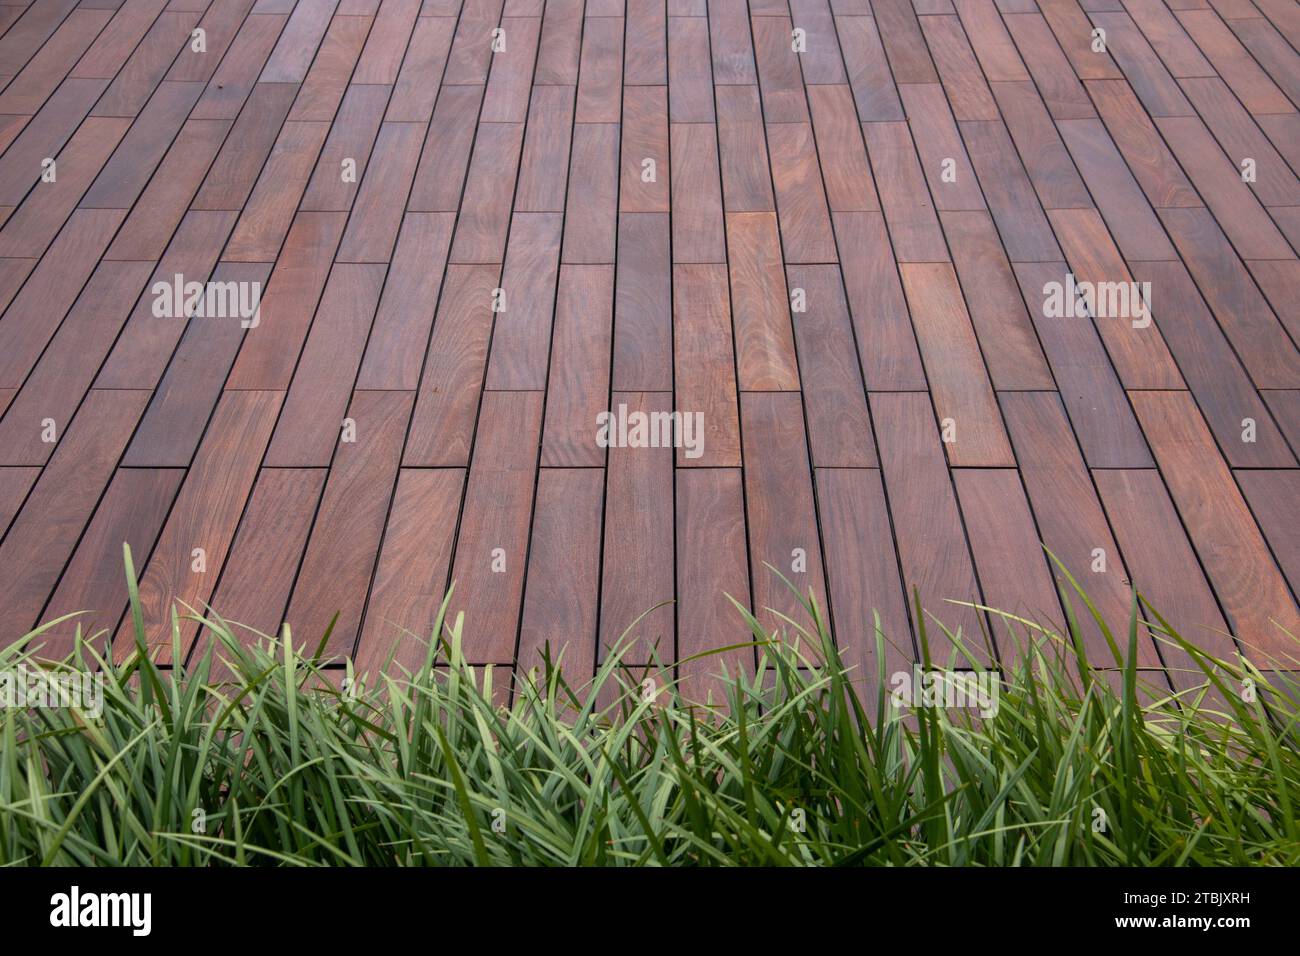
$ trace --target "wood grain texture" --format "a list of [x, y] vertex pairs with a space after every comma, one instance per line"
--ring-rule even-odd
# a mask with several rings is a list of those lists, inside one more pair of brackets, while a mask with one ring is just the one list
[[[727, 593], [777, 627], [799, 608], [767, 563], [815, 596], [865, 688], [915, 659], [916, 625], [961, 627], [988, 660], [1016, 653], [1014, 627], [949, 601], [983, 601], [1060, 625], [1056, 553], [1122, 633], [1134, 584], [1209, 648], [1280, 647], [1268, 619], [1295, 622], [1299, 559], [1293, 529], [1300, 442], [1300, 24], [1291, 0], [81, 0], [0, 0], [0, 604], [1, 638], [78, 607], [126, 654], [120, 545], [131, 544], [145, 601], [147, 637], [167, 666], [174, 602], [235, 617], [241, 639], [288, 624], [299, 641], [318, 639], [338, 614], [329, 649], [371, 670], [423, 661], [420, 640], [452, 579], [474, 663], [536, 666], [546, 645], [565, 645], [573, 673], [587, 674], [628, 627], [636, 667], [722, 646], [745, 631]], [[257, 290], [257, 322], [168, 307], [163, 291], [179, 283], [205, 298]], [[701, 697], [719, 689], [713, 662], [677, 673]], [[1186, 664], [1142, 634], [1142, 667]], [[1101, 293], [1061, 310], [1068, 282], [1093, 284]], [[1150, 322], [1116, 297], [1132, 282], [1147, 299]], [[206, 650], [194, 622], [183, 623], [183, 654]], [[598, 415], [614, 413], [613, 443], [598, 439]], [[886, 633], [886, 660], [877, 661], [873, 613]], [[1099, 631], [1086, 624], [1089, 651], [1104, 652]]]

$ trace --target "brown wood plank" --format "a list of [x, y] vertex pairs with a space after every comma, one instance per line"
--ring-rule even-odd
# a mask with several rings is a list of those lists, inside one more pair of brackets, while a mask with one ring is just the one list
[[[1182, 637], [1199, 648], [1218, 657], [1232, 660], [1236, 650], [1213, 594], [1158, 472], [1151, 470], [1097, 470], [1093, 474], [1102, 501], [1134, 577], [1133, 586], [1147, 599]], [[1202, 682], [1204, 677], [1180, 647], [1156, 638], [1160, 653], [1167, 666], [1180, 669], [1174, 686], [1186, 686]]]
[[356, 422], [355, 442], [340, 441], [310, 536], [285, 619], [298, 639], [315, 648], [333, 620], [334, 626], [324, 650], [327, 655], [353, 654], [398, 471], [401, 446], [411, 412], [412, 396], [407, 391], [356, 392], [347, 414]]
[[612, 266], [565, 266], [560, 269], [551, 352], [551, 364], [540, 463], [546, 467], [603, 466], [606, 452], [596, 443], [598, 414], [607, 410], [610, 386], [614, 270]]
[[948, 253], [909, 131], [907, 123], [864, 123], [863, 129], [895, 255], [899, 262], [947, 262]]
[[[323, 469], [262, 469], [257, 479], [211, 603], [239, 639], [251, 643], [257, 635], [280, 636], [284, 616], [327, 475]], [[201, 632], [191, 653], [191, 663], [204, 652], [212, 636], [206, 630]], [[295, 641], [310, 640], [310, 636], [293, 630]], [[218, 661], [225, 655], [218, 649]]]
[[[619, 194], [619, 210], [627, 212], [668, 212], [670, 205], [670, 168], [675, 169], [675, 163], [670, 163], [666, 91], [662, 86], [631, 87], [624, 92], [623, 102], [621, 170]], [[647, 159], [654, 165], [647, 168]]]
[[515, 656], [542, 422], [542, 394], [538, 392], [487, 392], [483, 398], [482, 424], [475, 445], [453, 564], [453, 611], [465, 610], [463, 650], [470, 663], [510, 663]]
[[0, 547], [0, 606], [5, 609], [5, 629], [0, 639], [6, 646], [29, 631], [57, 584], [60, 575], [112, 475], [123, 448], [148, 399], [147, 391], [97, 390], [92, 392], [70, 425]]
[[493, 320], [491, 291], [497, 287], [499, 272], [495, 266], [453, 266], [449, 266], [428, 350], [403, 464], [407, 466], [442, 467], [462, 467], [468, 465]]
[[375, 675], [387, 667], [390, 675], [401, 680], [404, 671], [415, 673], [425, 662], [433, 635], [433, 624], [445, 595], [465, 476], [463, 470], [402, 469], [399, 473], [356, 654], [357, 670]]
[[916, 657], [910, 628], [907, 599], [902, 586], [893, 544], [891, 523], [879, 470], [871, 469], [818, 469], [815, 476], [822, 519], [830, 610], [833, 617], [836, 646], [845, 665], [854, 669], [852, 677], [870, 691], [879, 686], [876, 615], [883, 641], [885, 678], [898, 671], [909, 670]]
[[[281, 394], [268, 391], [227, 392], [223, 396], [147, 564], [142, 555], [136, 560], [145, 645], [164, 664], [172, 660], [171, 615], [173, 606], [179, 616], [205, 612], [256, 477], [257, 470], [281, 404]], [[115, 655], [121, 660], [135, 651], [134, 628], [129, 614], [118, 629], [113, 645]], [[198, 625], [191, 621], [181, 623], [181, 653], [186, 653], [192, 644]]]
[[978, 339], [993, 387], [998, 390], [1053, 389], [1055, 385], [1012, 271], [991, 218], [986, 211], [943, 212], [941, 220], [953, 254], [954, 263], [976, 335]]
[[541, 665], [546, 653], [563, 666], [564, 673], [573, 675], [576, 687], [594, 675], [599, 600], [602, 506], [604, 475], [600, 469], [542, 469], [539, 473], [521, 625], [518, 661], [523, 670]]
[[1280, 568], [1290, 584], [1293, 596], [1300, 588], [1300, 539], [1294, 519], [1293, 506], [1300, 495], [1300, 471], [1299, 470], [1239, 471], [1235, 475]]
[[358, 389], [416, 390], [423, 358], [435, 312], [435, 304], [449, 250], [454, 216], [443, 213], [407, 213], [404, 219], [357, 381]]
[[870, 421], [852, 328], [839, 270], [835, 265], [790, 267], [791, 289], [802, 290], [807, 310], [794, 313], [794, 325], [803, 380], [803, 392], [812, 460], [816, 467], [874, 467], [876, 463]]
[[952, 266], [945, 263], [929, 264], [906, 264], [901, 267], [903, 282], [930, 383], [930, 388], [950, 464], [957, 466], [1014, 466], [1013, 460], [975, 334]]
[[370, 327], [375, 314], [385, 271], [382, 265], [355, 265], [338, 263], [330, 275], [286, 398], [264, 462], [271, 467], [328, 467], [344, 421]]
[[834, 221], [840, 245], [855, 250], [856, 262], [843, 273], [865, 381], [869, 390], [908, 390], [925, 388], [925, 377], [882, 213], [836, 213]]
[[982, 603], [962, 523], [929, 398], [924, 393], [875, 393], [870, 399], [903, 580], [914, 629], [922, 625], [915, 617], [914, 592], [919, 594], [932, 653], [937, 661], [948, 662], [950, 650], [938, 623], [955, 633], [960, 629], [965, 644], [973, 653], [983, 646], [981, 615], [972, 609], [945, 603], [952, 600]]
[[748, 392], [741, 395], [745, 466], [744, 472], [755, 617], [773, 634], [780, 632], [793, 639], [792, 627], [779, 616], [783, 615], [806, 629], [812, 625], [799, 605], [798, 597], [776, 576], [779, 571], [805, 598], [810, 590], [824, 607], [827, 596], [815, 510], [813, 486], [798, 394], [783, 392]]
[[[602, 660], [621, 639], [629, 646], [624, 660], [631, 664], [648, 664], [656, 654], [665, 661], [677, 658], [674, 645], [675, 611], [672, 603], [674, 596], [673, 450], [661, 447], [615, 447], [610, 449], [606, 473], [604, 533], [598, 660]], [[625, 405], [629, 414], [669, 413], [672, 409], [671, 393], [615, 392], [610, 400], [615, 410]]]
[[619, 255], [616, 270], [614, 320], [615, 326], [612, 384], [616, 391], [671, 391], [673, 386], [672, 276], [671, 241], [668, 216], [663, 214], [625, 214], [619, 217], [619, 247], [625, 250], [637, 250], [635, 255]]
[[1249, 653], [1286, 653], [1288, 640], [1270, 620], [1293, 633], [1300, 624], [1300, 613], [1233, 478], [1187, 392], [1140, 392], [1131, 397], [1176, 506], [1236, 636]]
[[43, 624], [72, 613], [77, 616], [47, 632], [41, 643], [41, 657], [60, 660], [73, 651], [78, 627], [84, 640], [96, 636], [92, 643], [100, 654], [129, 602], [123, 560], [123, 545], [130, 546], [134, 562], [143, 562], [153, 546], [185, 473], [179, 469], [118, 469], [60, 579], [60, 583], [40, 617]]
[[697, 431], [694, 438], [702, 445], [694, 450], [683, 446], [677, 453], [678, 466], [739, 466], [741, 453], [737, 405], [736, 374], [732, 356], [732, 326], [727, 294], [727, 277], [722, 265], [678, 265], [673, 267], [673, 298], [675, 357], [676, 410], [684, 415], [702, 416], [702, 432]]
[[[726, 261], [726, 244], [722, 202], [717, 132], [712, 124], [673, 124], [670, 133], [672, 157], [671, 198], [673, 261], [683, 263], [716, 263]], [[630, 168], [625, 160], [625, 171]]]
[[[1122, 555], [1113, 538], [1087, 470], [1075, 444], [1058, 396], [1047, 392], [1019, 392], [1000, 395], [1007, 426], [1019, 460], [1021, 473], [1044, 545], [1088, 595], [1118, 643], [1124, 639], [1131, 606], [1129, 578]], [[1059, 567], [1052, 565], [1052, 574], [1079, 624], [1086, 650], [1096, 666], [1113, 666], [1114, 662], [1101, 631]], [[1154, 645], [1149, 638], [1138, 641], [1139, 666], [1159, 666]]]
[[677, 472], [676, 505], [677, 552], [678, 604], [678, 659], [683, 661], [695, 655], [709, 655], [682, 665], [680, 669], [681, 693], [690, 701], [706, 701], [711, 689], [717, 698], [717, 678], [725, 671], [730, 674], [754, 672], [753, 650], [743, 649], [718, 653], [722, 647], [752, 641], [752, 635], [732, 599], [749, 608], [749, 573], [742, 474], [738, 469], [684, 469]]
[[758, 90], [752, 86], [717, 87], [718, 133], [724, 201], [724, 207], [728, 212], [770, 211], [775, 209], [774, 197], [768, 163], [768, 155]]
[[[982, 591], [988, 606], [1064, 634], [1064, 618], [1048, 564], [1020, 477], [1011, 469], [962, 469], [952, 472]], [[992, 612], [988, 616], [1003, 665], [1011, 665], [1021, 657], [1020, 652], [1041, 636], [1030, 627]]]

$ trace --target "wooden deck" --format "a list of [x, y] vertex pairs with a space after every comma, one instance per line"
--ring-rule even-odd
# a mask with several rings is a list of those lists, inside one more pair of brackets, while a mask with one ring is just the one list
[[[1222, 653], [1234, 634], [1263, 653], [1296, 653], [1275, 625], [1300, 635], [1300, 178], [1300, 7], [1292, 0], [748, 0], [368, 0], [0, 0], [0, 642], [71, 610], [123, 642], [122, 542], [133, 548], [151, 640], [170, 659], [168, 609], [178, 600], [268, 632], [285, 620], [313, 644], [338, 613], [329, 648], [373, 669], [391, 653], [408, 665], [448, 583], [467, 612], [465, 650], [475, 663], [531, 662], [548, 640], [584, 670], [641, 614], [633, 660], [688, 655], [745, 638], [727, 592], [771, 622], [795, 603], [767, 565], [821, 596], [849, 661], [870, 662], [872, 609], [908, 657], [913, 586], [938, 619], [971, 632], [990, 623], [952, 598], [1060, 621], [1046, 543], [1115, 623], [1127, 621], [1131, 579], [1190, 637]], [[598, 441], [597, 416], [611, 410], [633, 427], [642, 416], [679, 412], [679, 447]], [[218, 296], [194, 316], [157, 282], [261, 295], [255, 321]], [[1114, 283], [1079, 307], [1068, 283]], [[46, 635], [50, 655], [70, 646], [66, 624]], [[1149, 282], [1149, 310], [1124, 294]], [[183, 646], [193, 654], [198, 628], [183, 624]], [[1163, 663], [1144, 634], [1142, 663]]]

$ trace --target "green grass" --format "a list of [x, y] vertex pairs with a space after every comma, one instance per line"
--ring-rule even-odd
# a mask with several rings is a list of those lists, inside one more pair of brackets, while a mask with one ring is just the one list
[[[104, 711], [97, 719], [73, 709], [0, 709], [0, 862], [11, 865], [1156, 865], [1295, 864], [1300, 861], [1300, 758], [1295, 735], [1297, 686], [1289, 677], [1263, 674], [1247, 662], [1210, 660], [1157, 621], [1163, 640], [1185, 646], [1203, 673], [1200, 688], [1176, 696], [1147, 683], [1130, 664], [1112, 681], [1099, 676], [1072, 629], [1064, 638], [1010, 618], [1023, 639], [992, 717], [961, 709], [893, 710], [881, 671], [874, 696], [838, 662], [816, 603], [809, 600], [805, 619], [772, 636], [740, 609], [754, 634], [758, 671], [731, 679], [719, 708], [688, 707], [670, 685], [651, 699], [616, 649], [593, 680], [570, 680], [551, 662], [517, 684], [509, 708], [491, 703], [507, 673], [467, 666], [460, 650], [461, 616], [438, 620], [425, 664], [417, 673], [368, 679], [325, 669], [312, 644], [266, 638], [248, 647], [215, 615], [207, 617], [211, 649], [187, 670], [161, 670], [139, 653], [120, 665], [96, 655], [87, 641], [58, 671], [103, 671]], [[1116, 661], [1131, 661], [1145, 607], [1137, 603], [1132, 618], [1106, 631]], [[0, 671], [29, 665], [40, 631], [0, 654]], [[927, 655], [956, 640], [931, 625], [924, 639]], [[229, 661], [226, 677], [216, 678], [214, 655]]]

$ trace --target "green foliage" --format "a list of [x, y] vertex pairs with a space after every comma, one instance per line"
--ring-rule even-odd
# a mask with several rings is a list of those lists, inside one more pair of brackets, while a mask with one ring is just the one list
[[[650, 695], [615, 647], [591, 682], [571, 683], [553, 660], [520, 678], [464, 662], [460, 616], [438, 619], [424, 666], [415, 674], [359, 676], [284, 636], [252, 640], [214, 615], [203, 618], [209, 650], [187, 668], [159, 669], [144, 653], [143, 630], [131, 579], [138, 651], [120, 663], [96, 653], [88, 640], [52, 672], [103, 673], [103, 712], [96, 718], [77, 708], [0, 710], [0, 863], [75, 865], [1294, 865], [1300, 861], [1296, 683], [1290, 676], [1204, 656], [1139, 603], [1128, 623], [1105, 673], [1085, 656], [1076, 623], [1064, 637], [1003, 614], [1023, 640], [1002, 670], [999, 706], [989, 717], [961, 707], [896, 711], [888, 697], [890, 674], [858, 674], [841, 664], [815, 601], [804, 602], [809, 621], [769, 635], [747, 613], [758, 670], [726, 679], [720, 706], [689, 706], [672, 683]], [[1194, 688], [1175, 695], [1132, 667], [1140, 612], [1169, 645], [1181, 645], [1200, 670]], [[0, 654], [0, 671], [34, 666], [40, 631]], [[921, 637], [927, 661], [938, 643], [977, 669], [958, 636], [930, 628]], [[883, 661], [885, 637], [876, 626], [877, 660]]]

